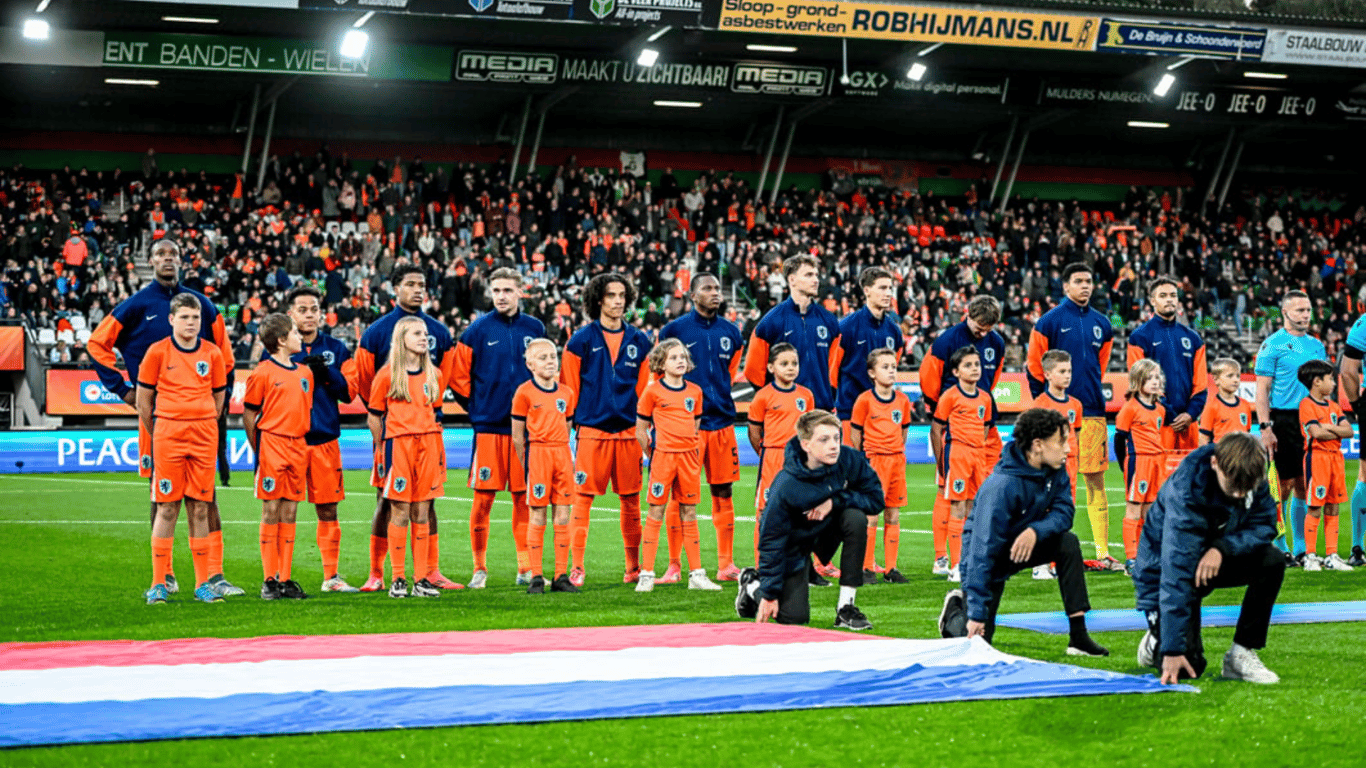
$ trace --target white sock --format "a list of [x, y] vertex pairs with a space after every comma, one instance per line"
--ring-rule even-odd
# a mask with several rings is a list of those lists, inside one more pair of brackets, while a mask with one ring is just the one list
[[841, 585], [839, 588], [839, 595], [837, 605], [837, 610], [845, 606], [854, 604], [857, 588], [855, 587]]

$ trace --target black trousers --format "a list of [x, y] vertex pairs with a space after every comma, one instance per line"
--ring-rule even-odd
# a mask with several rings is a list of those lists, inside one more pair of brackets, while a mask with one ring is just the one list
[[[1265, 647], [1272, 611], [1283, 581], [1285, 566], [1284, 554], [1272, 544], [1266, 544], [1246, 555], [1226, 558], [1213, 582], [1195, 590], [1190, 607], [1190, 616], [1186, 634], [1186, 657], [1199, 677], [1207, 665], [1201, 635], [1201, 602], [1216, 589], [1247, 586], [1234, 636], [1234, 643], [1255, 650]], [[1160, 638], [1160, 616], [1154, 626]], [[1162, 659], [1159, 653], [1154, 662], [1160, 667]]]
[[1090, 610], [1089, 598], [1084, 577], [1084, 565], [1078, 539], [1070, 530], [1057, 536], [1037, 541], [1030, 559], [1023, 563], [1016, 563], [1010, 559], [1009, 548], [1005, 549], [991, 566], [988, 584], [991, 595], [987, 607], [988, 612], [984, 633], [985, 639], [990, 643], [994, 635], [996, 617], [1007, 580], [1011, 576], [1023, 570], [1050, 563], [1056, 563], [1058, 585], [1060, 590], [1065, 612], [1069, 615]]
[[826, 527], [815, 541], [812, 551], [803, 553], [807, 560], [807, 567], [786, 575], [779, 601], [779, 611], [776, 621], [781, 624], [807, 624], [810, 620], [809, 585], [810, 556], [813, 552], [822, 562], [830, 562], [836, 551], [840, 552], [839, 566], [841, 573], [839, 581], [841, 586], [858, 587], [863, 585], [862, 572], [867, 542], [868, 516], [856, 509], [833, 510], [834, 523]]

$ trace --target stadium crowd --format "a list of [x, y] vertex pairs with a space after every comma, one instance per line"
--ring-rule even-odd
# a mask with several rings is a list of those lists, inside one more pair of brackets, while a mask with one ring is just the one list
[[786, 188], [771, 207], [734, 173], [709, 171], [687, 184], [666, 168], [658, 185], [608, 169], [579, 167], [573, 157], [548, 173], [509, 178], [509, 165], [426, 165], [421, 158], [360, 161], [322, 147], [312, 156], [271, 157], [262, 189], [251, 190], [255, 178], [160, 168], [151, 150], [138, 171], [34, 170], [18, 167], [0, 173], [0, 318], [20, 319], [41, 334], [51, 363], [86, 363], [84, 340], [106, 312], [148, 280], [134, 266], [155, 238], [173, 237], [183, 245], [183, 280], [221, 305], [240, 360], [260, 358], [258, 323], [299, 280], [323, 290], [327, 327], [353, 347], [369, 323], [393, 305], [394, 288], [384, 280], [395, 266], [411, 262], [425, 269], [432, 313], [456, 333], [488, 308], [487, 275], [499, 266], [514, 266], [527, 277], [526, 308], [562, 343], [580, 323], [581, 293], [591, 275], [613, 268], [634, 276], [640, 297], [631, 320], [653, 338], [664, 323], [682, 313], [691, 274], [721, 273], [732, 320], [747, 337], [755, 322], [786, 291], [778, 263], [800, 252], [815, 255], [825, 267], [820, 302], [839, 315], [863, 303], [856, 277], [865, 266], [882, 265], [902, 277], [895, 300], [908, 350], [902, 365], [915, 368], [939, 332], [959, 321], [973, 295], [989, 292], [1003, 303], [1007, 370], [1021, 370], [1032, 324], [1062, 297], [1060, 266], [1081, 259], [1097, 270], [1094, 303], [1119, 327], [1132, 327], [1145, 318], [1144, 282], [1168, 271], [1180, 278], [1186, 321], [1206, 329], [1226, 322], [1248, 334], [1274, 328], [1276, 297], [1292, 287], [1307, 290], [1315, 307], [1315, 328], [1334, 359], [1366, 292], [1362, 236], [1366, 209], [1331, 193], [1247, 189], [1216, 212], [1213, 200], [1201, 207], [1188, 189], [1131, 188], [1123, 203], [1107, 206], [1013, 198], [1003, 211], [988, 210], [986, 177], [957, 198], [857, 186], [843, 173], [829, 172], [822, 189]]

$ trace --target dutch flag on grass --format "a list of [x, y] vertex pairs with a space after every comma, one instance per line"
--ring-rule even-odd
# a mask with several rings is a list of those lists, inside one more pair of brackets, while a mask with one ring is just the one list
[[898, 704], [940, 701], [1157, 692], [1165, 689], [1155, 679], [1030, 660], [1003, 654], [979, 640], [906, 640], [796, 627], [731, 623], [719, 624], [365, 635], [0, 644], [0, 746], [254, 735]]

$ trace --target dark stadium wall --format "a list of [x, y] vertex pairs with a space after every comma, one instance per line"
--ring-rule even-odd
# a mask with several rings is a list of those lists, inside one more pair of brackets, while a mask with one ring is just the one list
[[[11, 167], [19, 163], [30, 169], [86, 168], [91, 171], [137, 170], [148, 147], [156, 150], [160, 169], [228, 174], [241, 168], [242, 138], [72, 132], [9, 132], [0, 134], [0, 166]], [[903, 184], [938, 195], [962, 195], [973, 181], [992, 175], [994, 168], [972, 163], [945, 163], [795, 156], [789, 159], [783, 180], [784, 187], [819, 188], [825, 173], [834, 168], [846, 169], [857, 178], [874, 178], [883, 173], [894, 174]], [[1190, 174], [1135, 169], [1024, 165], [1019, 171], [1014, 192], [1023, 197], [1109, 202], [1122, 200], [1129, 185], [1164, 187], [1192, 185]], [[274, 138], [270, 152], [285, 158], [296, 151], [307, 158], [325, 144], [335, 157], [345, 152], [355, 163], [402, 156], [406, 161], [419, 157], [430, 167], [465, 162], [490, 164], [511, 156], [512, 149], [505, 145], [458, 145], [402, 142], [322, 141], [315, 139]], [[755, 185], [763, 168], [761, 155], [645, 150], [651, 179], [657, 183], [665, 168], [672, 168], [680, 183], [688, 184], [704, 171], [729, 171]], [[618, 167], [621, 150], [583, 147], [541, 147], [537, 168], [543, 175], [573, 157], [581, 167]], [[770, 166], [770, 183], [776, 171], [776, 158]], [[261, 145], [258, 138], [253, 154], [254, 161]], [[529, 150], [523, 149], [523, 163], [528, 159]]]

